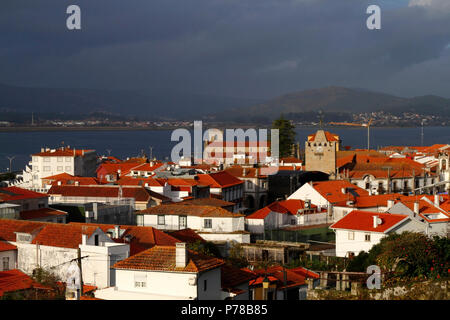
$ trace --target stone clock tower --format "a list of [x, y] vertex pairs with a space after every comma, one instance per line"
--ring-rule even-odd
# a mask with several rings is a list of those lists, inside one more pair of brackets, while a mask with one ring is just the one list
[[305, 161], [306, 171], [320, 171], [325, 173], [334, 175], [336, 172], [336, 165], [337, 151], [339, 151], [341, 141], [338, 135], [322, 130], [318, 130], [315, 134], [309, 135], [305, 145]]

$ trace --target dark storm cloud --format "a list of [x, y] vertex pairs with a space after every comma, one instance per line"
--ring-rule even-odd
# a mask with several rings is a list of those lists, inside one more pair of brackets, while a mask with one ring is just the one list
[[[101, 0], [56, 1], [3, 0], [0, 6], [0, 29], [2, 41], [0, 45], [0, 81], [17, 84], [66, 87], [145, 89], [149, 90], [167, 88], [175, 90], [236, 96], [267, 97], [290, 91], [333, 85], [361, 87], [402, 95], [437, 94], [450, 96], [449, 62], [450, 26], [450, 9], [444, 0], [423, 0], [425, 5], [408, 6], [408, 1], [320, 0]], [[69, 4], [78, 4], [82, 10], [82, 31], [68, 31], [65, 27], [66, 9]], [[365, 25], [368, 4], [379, 4], [382, 9], [382, 31], [369, 31]]]

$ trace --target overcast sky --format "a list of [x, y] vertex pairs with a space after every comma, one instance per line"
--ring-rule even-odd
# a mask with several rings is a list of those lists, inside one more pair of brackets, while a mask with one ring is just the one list
[[[289, 92], [332, 85], [365, 88], [405, 96], [432, 94], [450, 97], [450, 0], [192, 0], [0, 0], [0, 82], [8, 84], [49, 87], [75, 87], [109, 89], [169, 90], [239, 97], [266, 98]], [[69, 31], [66, 27], [66, 9], [71, 3], [81, 6], [82, 31]], [[366, 8], [373, 3], [381, 7], [381, 30], [369, 31], [366, 26]]]

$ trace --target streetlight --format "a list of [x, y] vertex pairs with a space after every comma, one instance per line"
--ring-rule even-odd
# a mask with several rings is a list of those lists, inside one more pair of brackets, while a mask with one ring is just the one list
[[16, 156], [8, 157], [9, 156], [5, 157], [8, 158], [10, 162], [9, 171], [11, 174], [12, 170], [12, 161], [15, 157]]

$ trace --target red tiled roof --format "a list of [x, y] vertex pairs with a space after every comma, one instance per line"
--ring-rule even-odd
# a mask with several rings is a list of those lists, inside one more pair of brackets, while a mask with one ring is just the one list
[[83, 226], [67, 224], [51, 223], [47, 223], [42, 229], [36, 236], [31, 243], [35, 244], [38, 243], [41, 245], [57, 247], [70, 248], [77, 249], [82, 242], [82, 234], [86, 234], [90, 237], [98, 228], [94, 226]]
[[[246, 219], [264, 219], [270, 212], [274, 212], [286, 214], [296, 215], [299, 209], [305, 209], [305, 202], [302, 200], [292, 199], [284, 200], [275, 202], [251, 214], [246, 217]], [[311, 204], [311, 209], [315, 210], [318, 206]]]
[[403, 196], [400, 194], [395, 193], [393, 194], [371, 195], [365, 196], [361, 196], [356, 198], [355, 202], [352, 206], [356, 208], [364, 208], [377, 207], [381, 206], [382, 207], [386, 207], [387, 205], [387, 201], [390, 200], [394, 200], [394, 201], [399, 199]]
[[229, 173], [225, 171], [219, 171], [221, 172], [206, 174], [199, 174], [198, 177], [198, 182], [201, 184], [210, 186], [212, 188], [222, 188], [243, 184], [244, 182], [235, 177]]
[[[330, 226], [330, 229], [343, 229], [375, 232], [384, 233], [396, 225], [403, 221], [406, 221], [409, 217], [408, 215], [394, 214], [374, 212], [367, 211], [353, 210], [337, 222]], [[382, 223], [375, 228], [373, 226], [373, 216], [376, 216], [381, 219]]]
[[31, 199], [42, 198], [46, 198], [49, 196], [46, 194], [40, 193], [17, 187], [11, 186], [13, 187], [10, 187], [0, 188], [0, 202], [2, 201], [7, 202], [20, 200]]
[[[333, 134], [327, 131], [324, 131], [325, 135], [327, 141], [339, 141], [339, 136], [337, 134]], [[316, 133], [315, 134], [309, 135], [308, 136], [308, 141], [315, 141]]]
[[151, 177], [146, 178], [138, 177], [122, 176], [117, 182], [118, 185], [137, 186], [144, 186], [148, 185], [150, 187], [157, 187], [164, 186], [164, 184], [157, 180]]
[[207, 241], [197, 234], [194, 230], [188, 228], [186, 229], [173, 231], [167, 232], [169, 235], [181, 241], [181, 242], [192, 243], [199, 241], [203, 243]]
[[165, 215], [184, 215], [206, 217], [243, 217], [244, 215], [236, 213], [233, 213], [220, 207], [208, 206], [190, 205], [166, 204], [153, 207], [137, 212], [137, 214]]
[[[171, 246], [175, 246], [176, 243], [181, 241], [178, 238], [152, 227], [125, 225], [120, 225], [119, 228], [124, 231], [120, 239], [113, 238], [114, 242], [124, 243], [128, 243], [125, 239], [131, 236], [131, 242], [129, 242], [130, 248], [130, 256], [150, 248], [156, 245]], [[115, 225], [111, 224], [102, 224], [80, 223], [72, 222], [68, 224], [84, 226], [94, 226], [99, 228], [106, 233], [114, 230]]]
[[[113, 198], [117, 198], [119, 194], [119, 186], [102, 186], [53, 186], [49, 189], [48, 194], [51, 195], [59, 195], [67, 197], [92, 197]], [[151, 198], [150, 191], [143, 187], [127, 186], [122, 186], [122, 198], [134, 198], [136, 201], [141, 202], [149, 201]]]
[[147, 270], [162, 271], [189, 272], [198, 273], [217, 268], [224, 264], [223, 260], [208, 256], [189, 250], [187, 250], [187, 263], [185, 267], [176, 267], [176, 248], [172, 246], [154, 246], [153, 248], [146, 250], [121, 261], [116, 263], [113, 267], [117, 269]]
[[227, 290], [231, 290], [240, 285], [256, 278], [258, 276], [254, 273], [247, 269], [241, 268], [241, 269], [236, 267], [224, 264], [221, 269], [221, 283], [222, 289]]
[[271, 283], [275, 282], [278, 289], [290, 288], [300, 286], [306, 284], [306, 277], [298, 272], [296, 272], [292, 269], [286, 269], [281, 266], [273, 266], [275, 267], [270, 267], [266, 269], [255, 270], [254, 272], [261, 276], [254, 281], [250, 281], [249, 285], [253, 286], [259, 284], [263, 281], [266, 275]]
[[369, 195], [368, 191], [361, 188], [347, 181], [341, 180], [331, 180], [329, 181], [313, 182], [313, 188], [323, 196], [328, 201], [332, 203], [340, 202], [350, 200], [354, 200], [355, 198], [352, 193], [348, 190], [345, 194], [341, 192], [343, 188], [351, 189], [359, 196], [365, 196]]
[[35, 288], [40, 289], [52, 290], [52, 289], [39, 283], [33, 280], [32, 278], [21, 271], [16, 269], [12, 269], [14, 270], [2, 271], [0, 273], [0, 298], [4, 293], [11, 292]]
[[29, 220], [43, 218], [53, 216], [64, 216], [68, 215], [67, 212], [62, 211], [50, 208], [40, 208], [40, 209], [24, 211], [20, 212], [20, 218], [23, 220]]
[[16, 246], [3, 241], [0, 241], [0, 252], [6, 251], [17, 250], [17, 247]]
[[289, 270], [298, 274], [306, 278], [310, 278], [319, 279], [320, 275], [317, 273], [302, 267], [298, 267], [290, 269]]
[[27, 221], [21, 220], [12, 220], [4, 219], [0, 221], [0, 239], [12, 242], [16, 242], [16, 236], [15, 232], [32, 233], [42, 228], [47, 224], [44, 222]]

